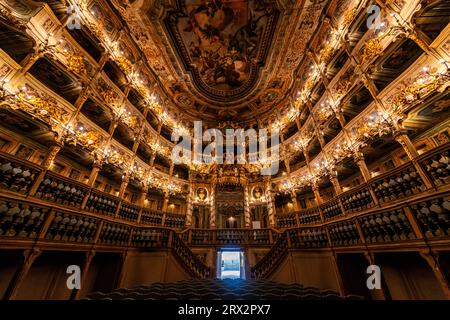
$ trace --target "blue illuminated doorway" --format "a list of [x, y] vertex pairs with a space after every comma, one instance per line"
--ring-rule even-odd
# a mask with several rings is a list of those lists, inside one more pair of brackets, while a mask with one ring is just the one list
[[218, 252], [218, 275], [217, 275], [219, 279], [244, 279], [245, 277], [244, 258], [244, 254], [241, 250], [231, 249], [223, 249]]

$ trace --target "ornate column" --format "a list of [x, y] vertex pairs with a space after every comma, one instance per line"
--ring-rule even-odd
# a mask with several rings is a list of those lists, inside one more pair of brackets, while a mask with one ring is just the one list
[[268, 214], [269, 226], [271, 227], [275, 227], [276, 225], [275, 212], [274, 202], [272, 196], [271, 186], [271, 182], [267, 180], [266, 184], [265, 193], [267, 201]]
[[145, 202], [149, 189], [149, 187], [146, 183], [145, 186], [144, 184], [140, 193], [139, 192], [138, 204], [140, 207], [144, 207]]
[[369, 170], [364, 160], [364, 156], [361, 152], [357, 152], [353, 155], [355, 162], [360, 170], [362, 176], [365, 182], [366, 182], [371, 179], [371, 175]]
[[172, 176], [173, 175], [174, 167], [174, 162], [172, 161], [170, 161], [169, 176]]
[[193, 210], [194, 194], [194, 189], [192, 185], [190, 183], [189, 188], [189, 193], [187, 199], [187, 205], [186, 218], [185, 223], [186, 227], [191, 227], [192, 225]]
[[211, 184], [210, 197], [210, 220], [209, 225], [212, 229], [216, 228], [216, 195], [215, 197], [216, 190], [216, 186], [215, 184]]
[[90, 188], [88, 192], [86, 194], [81, 205], [81, 209], [84, 209], [91, 194], [92, 190], [95, 186], [95, 182], [101, 169], [103, 165], [104, 164], [102, 160], [96, 159], [95, 158], [93, 165], [89, 178], [87, 183]]
[[89, 85], [85, 85], [83, 88], [74, 104], [74, 106], [76, 109], [76, 110], [72, 115], [70, 119], [69, 123], [72, 123], [80, 113], [83, 106], [90, 96], [93, 94], [91, 89]]
[[121, 198], [122, 199], [125, 194], [125, 192], [129, 182], [129, 178], [128, 174], [124, 174], [122, 177], [122, 182], [119, 191], [119, 198]]
[[346, 120], [345, 119], [342, 111], [339, 111], [335, 113], [336, 117], [338, 120], [342, 128], [343, 129], [344, 129], [346, 124]]
[[168, 191], [164, 191], [163, 205], [162, 208], [163, 215], [162, 216], [162, 221], [161, 223], [163, 227], [165, 225], [165, 223], [167, 212], [169, 201], [170, 195]]
[[396, 141], [400, 144], [414, 165], [414, 166], [421, 178], [424, 184], [427, 189], [433, 188], [433, 184], [431, 180], [423, 169], [420, 165], [415, 159], [420, 155], [412, 142], [404, 131], [399, 130], [393, 134]]
[[315, 197], [316, 203], [318, 205], [322, 204], [322, 199], [320, 194], [319, 187], [316, 181], [314, 181], [312, 185], [312, 189]]
[[418, 156], [419, 154], [411, 140], [409, 138], [404, 131], [399, 130], [394, 133], [394, 137], [396, 141], [400, 144], [408, 156], [409, 159], [412, 160]]
[[149, 189], [149, 188], [148, 184], [144, 184], [141, 191], [139, 195], [138, 202], [138, 206], [140, 207], [138, 215], [137, 223], [139, 223], [141, 222], [142, 214], [145, 204], [145, 200], [146, 200]]
[[[360, 171], [365, 183], [371, 179], [371, 175], [369, 170], [364, 160], [364, 156], [361, 152], [357, 152], [353, 155], [355, 162], [360, 170]], [[370, 185], [368, 185], [368, 189], [370, 193], [375, 204], [376, 205], [380, 204], [379, 203], [378, 199], [374, 191]]]
[[342, 193], [342, 188], [339, 182], [337, 175], [335, 171], [331, 171], [329, 176], [335, 190], [337, 196], [338, 195]]
[[119, 124], [119, 122], [117, 118], [115, 117], [111, 122], [110, 126], [108, 130], [108, 135], [110, 136], [110, 140], [113, 136], [115, 131]]
[[245, 228], [251, 228], [251, 221], [250, 208], [250, 204], [249, 189], [247, 185], [245, 185], [244, 190], [244, 214]]
[[295, 191], [293, 191], [290, 193], [292, 204], [293, 202], [293, 206], [294, 212], [296, 212], [300, 211], [299, 204], [298, 206], [297, 196]]
[[118, 217], [122, 205], [123, 199], [127, 186], [129, 182], [129, 178], [128, 174], [124, 174], [122, 177], [122, 182], [119, 191], [119, 196], [118, 194], [119, 199], [119, 203], [117, 206], [116, 211], [114, 215], [116, 217]]
[[168, 191], [164, 191], [163, 203], [162, 210], [164, 212], [166, 212], [168, 208], [169, 201], [170, 195]]
[[63, 143], [58, 141], [54, 141], [54, 144], [51, 146], [46, 154], [44, 159], [41, 165], [42, 169], [42, 170], [34, 182], [34, 183], [30, 190], [29, 194], [30, 196], [34, 196], [40, 184], [43, 180], [47, 172], [50, 168], [57, 155], [62, 148], [63, 147]]
[[94, 161], [92, 169], [90, 174], [89, 179], [87, 184], [91, 187], [94, 187], [95, 183], [96, 180], [101, 169], [103, 165], [104, 164], [100, 161], [96, 161], [98, 160]]
[[153, 151], [151, 157], [149, 164], [150, 167], [153, 167], [154, 166], [154, 162], [156, 157], [156, 151], [152, 150]]

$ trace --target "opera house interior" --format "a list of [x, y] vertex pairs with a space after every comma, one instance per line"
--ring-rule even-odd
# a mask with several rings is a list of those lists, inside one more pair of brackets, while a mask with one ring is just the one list
[[0, 300], [431, 300], [450, 300], [450, 1], [441, 0], [0, 0]]

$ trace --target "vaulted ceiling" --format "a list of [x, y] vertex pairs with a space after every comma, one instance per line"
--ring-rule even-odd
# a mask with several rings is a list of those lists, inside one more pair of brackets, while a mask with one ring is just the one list
[[335, 4], [336, 10], [329, 8], [330, 0], [280, 0], [276, 1], [264, 0], [173, 0], [167, 1], [141, 0], [132, 2], [129, 6], [118, 6], [134, 38], [152, 64], [162, 86], [185, 116], [214, 122], [229, 120], [248, 123], [269, 117], [271, 113], [290, 103], [289, 98], [293, 86], [297, 68], [307, 52], [309, 42], [328, 11], [338, 17], [352, 4], [352, 0], [342, 0]]

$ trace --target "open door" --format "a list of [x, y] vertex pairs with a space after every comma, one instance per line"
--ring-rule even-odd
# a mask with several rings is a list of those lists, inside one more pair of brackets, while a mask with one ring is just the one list
[[218, 272], [217, 277], [220, 279], [245, 279], [245, 270], [244, 253], [239, 249], [223, 249], [218, 252], [218, 264], [217, 268]]

